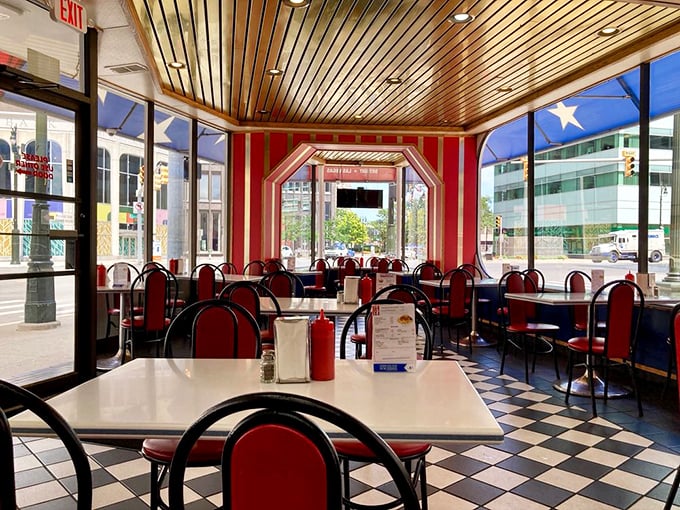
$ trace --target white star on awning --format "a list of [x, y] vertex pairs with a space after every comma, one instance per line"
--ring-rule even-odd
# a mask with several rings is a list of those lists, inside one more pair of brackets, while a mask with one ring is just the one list
[[565, 106], [563, 102], [558, 102], [554, 108], [546, 110], [550, 113], [556, 116], [560, 119], [562, 129], [564, 130], [568, 124], [572, 124], [582, 130], [584, 129], [577, 119], [575, 117], [575, 112], [578, 106]]

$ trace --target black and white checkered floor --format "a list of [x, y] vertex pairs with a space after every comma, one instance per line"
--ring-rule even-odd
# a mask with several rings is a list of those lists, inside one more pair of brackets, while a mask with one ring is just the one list
[[[539, 364], [531, 378], [532, 385], [524, 384], [520, 358], [509, 357], [508, 375], [499, 376], [499, 357], [495, 349], [476, 349], [471, 359], [445, 351], [443, 357], [460, 363], [505, 431], [505, 440], [499, 445], [437, 444], [427, 458], [428, 503], [430, 509], [560, 509], [662, 509], [676, 467], [680, 464], [680, 434], [674, 390], [664, 399], [659, 398], [660, 388], [650, 383], [643, 397], [646, 417], [638, 419], [633, 399], [610, 400], [606, 407], [600, 402], [600, 418], [592, 419], [588, 399], [574, 397], [570, 408], [564, 405], [563, 396], [552, 389], [550, 362]], [[74, 487], [71, 465], [59, 443], [52, 439], [22, 438], [15, 445], [19, 507], [33, 510], [74, 508], [69, 491]], [[148, 507], [148, 464], [135, 450], [88, 444], [86, 449], [90, 455], [94, 482], [94, 508], [131, 510]], [[185, 499], [191, 509], [213, 508], [221, 504], [219, 473], [215, 467], [189, 470]], [[379, 503], [387, 499], [386, 473], [378, 466], [355, 466], [353, 491], [361, 503]]]

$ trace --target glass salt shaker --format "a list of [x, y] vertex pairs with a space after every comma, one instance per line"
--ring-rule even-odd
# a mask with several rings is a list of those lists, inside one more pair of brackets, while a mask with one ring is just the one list
[[260, 365], [260, 382], [265, 383], [274, 383], [275, 381], [276, 370], [275, 365], [275, 351], [270, 349], [263, 351], [261, 356]]

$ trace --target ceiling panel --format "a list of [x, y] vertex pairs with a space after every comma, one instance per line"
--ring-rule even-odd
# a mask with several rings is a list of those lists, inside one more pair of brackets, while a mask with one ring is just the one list
[[[411, 129], [472, 129], [489, 119], [554, 92], [573, 80], [596, 76], [597, 70], [635, 53], [641, 59], [657, 56], [644, 48], [674, 36], [679, 27], [680, 11], [674, 2], [636, 2], [592, 0], [457, 1], [425, 0], [312, 0], [306, 8], [294, 9], [277, 0], [210, 0], [195, 2], [188, 0], [126, 0], [134, 25], [146, 44], [149, 59], [164, 92], [210, 110], [238, 126], [308, 127], [371, 126]], [[467, 11], [476, 18], [469, 24], [456, 24], [446, 20], [453, 12]], [[596, 33], [604, 27], [618, 27], [620, 34], [604, 38]], [[171, 60], [185, 63], [185, 69], [175, 70], [166, 67]], [[279, 76], [269, 76], [266, 71], [275, 68], [284, 72]], [[386, 78], [401, 78], [402, 84], [388, 85]]]

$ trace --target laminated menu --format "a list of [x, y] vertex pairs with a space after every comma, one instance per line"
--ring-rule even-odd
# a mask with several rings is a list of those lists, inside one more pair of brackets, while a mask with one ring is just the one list
[[372, 325], [372, 356], [374, 372], [410, 372], [415, 371], [416, 359], [416, 326], [415, 322], [416, 312], [414, 303], [407, 304], [376, 304], [371, 307]]
[[397, 275], [392, 273], [376, 273], [376, 292], [379, 291], [388, 286], [395, 285], [397, 282]]

